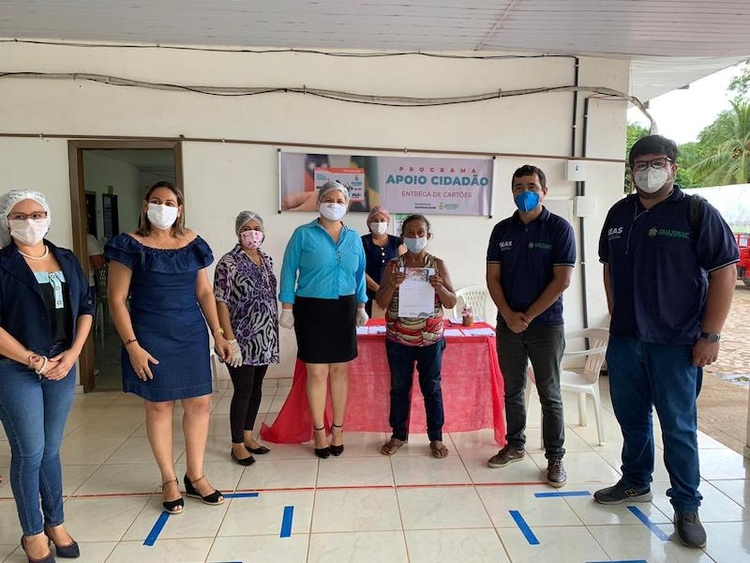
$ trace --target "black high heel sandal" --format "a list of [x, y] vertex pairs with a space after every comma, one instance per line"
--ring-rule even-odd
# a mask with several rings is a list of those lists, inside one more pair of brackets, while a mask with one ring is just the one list
[[[321, 448], [314, 447], [314, 452], [316, 456], [322, 459], [327, 459], [331, 452], [331, 448], [328, 446]], [[315, 432], [325, 431], [325, 427], [318, 428], [314, 427]]]
[[[170, 501], [163, 501], [162, 505], [167, 512], [171, 514], [178, 514], [184, 511], [184, 499], [180, 496], [178, 499]], [[165, 486], [173, 482], [177, 485], [179, 490], [179, 483], [177, 478], [162, 483], [161, 486], [162, 491]], [[58, 555], [63, 556], [59, 554], [59, 547], [58, 550]]]
[[[343, 443], [340, 445], [336, 445], [330, 444], [330, 451], [331, 455], [335, 456], [339, 456], [343, 453], [344, 449], [344, 445]], [[331, 428], [331, 432], [333, 435], [333, 428], [343, 428], [343, 424], [339, 425], [332, 423]], [[343, 430], [342, 433], [343, 435]]]
[[20, 543], [28, 562], [29, 563], [55, 563], [55, 559], [51, 551], [45, 557], [41, 558], [31, 558], [26, 550], [25, 543], [25, 536], [22, 535]]
[[55, 547], [57, 557], [62, 558], [76, 558], [80, 557], [80, 550], [79, 546], [77, 542], [71, 538], [71, 543], [65, 546], [57, 545], [51, 537], [49, 532], [49, 528], [45, 525], [44, 533], [53, 544]]
[[223, 504], [225, 499], [220, 491], [216, 490], [205, 496], [201, 495], [198, 490], [194, 487], [193, 483], [205, 479], [205, 475], [203, 475], [191, 482], [186, 473], [184, 479], [184, 483], [186, 492], [186, 496], [199, 499], [204, 503], [210, 505], [219, 505]]

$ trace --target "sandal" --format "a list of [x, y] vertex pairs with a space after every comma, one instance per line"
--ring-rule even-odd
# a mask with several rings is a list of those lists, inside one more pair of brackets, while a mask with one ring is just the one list
[[[182, 512], [184, 508], [184, 499], [180, 496], [178, 499], [170, 501], [163, 501], [163, 506], [166, 511], [171, 514], [178, 514]], [[179, 484], [177, 478], [163, 482], [161, 485], [162, 493], [165, 486], [170, 484], [174, 482], [178, 487], [179, 492]]]
[[384, 444], [380, 450], [381, 454], [389, 456], [393, 455], [403, 446], [408, 443], [408, 439], [403, 441], [396, 438], [392, 437], [389, 441]]
[[438, 459], [442, 459], [448, 456], [449, 450], [443, 445], [442, 441], [436, 440], [430, 442], [430, 449], [434, 458]]
[[[329, 448], [331, 455], [335, 456], [339, 456], [343, 453], [344, 449], [343, 443], [339, 445], [334, 445], [332, 442]], [[332, 423], [330, 431], [332, 435], [333, 435], [334, 428], [342, 429], [344, 424], [339, 425]], [[332, 438], [333, 443], [333, 436]], [[343, 435], [343, 429], [342, 433]]]
[[204, 496], [195, 488], [193, 483], [206, 479], [204, 474], [192, 482], [185, 473], [184, 481], [186, 492], [186, 496], [200, 499], [204, 504], [213, 505], [219, 505], [223, 504], [225, 499], [220, 491], [216, 490], [209, 494]]

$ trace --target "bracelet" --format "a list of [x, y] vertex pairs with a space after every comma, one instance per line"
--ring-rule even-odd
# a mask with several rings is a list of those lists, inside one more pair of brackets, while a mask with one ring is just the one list
[[217, 328], [212, 330], [212, 335], [214, 335], [218, 332], [219, 333], [223, 336], [225, 333], [224, 329], [220, 327]]
[[43, 363], [40, 369], [35, 370], [35, 373], [41, 376], [43, 376], [43, 372], [48, 362], [48, 358], [46, 356], [42, 356]]
[[134, 337], [133, 339], [129, 339], [125, 342], [124, 343], [124, 347], [128, 347], [131, 344], [139, 342]]
[[33, 365], [37, 362], [42, 359], [38, 354], [34, 353], [32, 353], [29, 357], [27, 366], [29, 369], [33, 369]]

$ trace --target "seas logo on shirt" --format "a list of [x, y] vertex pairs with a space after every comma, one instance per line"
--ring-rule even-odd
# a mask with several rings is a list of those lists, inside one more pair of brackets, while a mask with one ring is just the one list
[[503, 250], [504, 251], [508, 251], [512, 249], [512, 241], [501, 241], [498, 243], [498, 247], [502, 253]]
[[621, 238], [622, 234], [624, 230], [624, 227], [620, 226], [622, 227], [612, 227], [608, 229], [608, 240], [615, 240]]

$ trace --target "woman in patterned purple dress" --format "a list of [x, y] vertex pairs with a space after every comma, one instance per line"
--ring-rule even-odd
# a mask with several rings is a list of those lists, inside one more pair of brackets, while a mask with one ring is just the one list
[[240, 243], [220, 259], [215, 270], [214, 292], [221, 326], [232, 347], [232, 357], [227, 363], [234, 388], [230, 409], [230, 422], [232, 442], [231, 458], [238, 464], [248, 466], [255, 462], [252, 454], [267, 454], [270, 450], [257, 442], [253, 435], [253, 431], [262, 396], [262, 383], [269, 364], [279, 362], [279, 336], [276, 291], [277, 283], [271, 258], [259, 249], [265, 237], [262, 218], [251, 211], [243, 211], [236, 217], [235, 230]]

